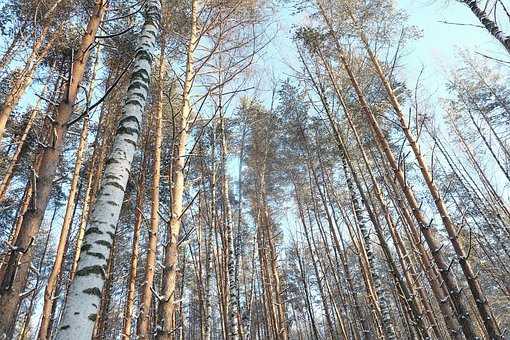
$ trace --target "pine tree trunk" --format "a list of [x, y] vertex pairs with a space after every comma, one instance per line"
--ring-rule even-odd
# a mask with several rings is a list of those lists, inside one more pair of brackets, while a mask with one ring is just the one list
[[[374, 133], [377, 142], [381, 147], [387, 158], [398, 182], [410, 206], [414, 216], [418, 223], [440, 272], [452, 300], [458, 313], [457, 316], [460, 323], [466, 336], [470, 339], [476, 338], [476, 332], [472, 321], [468, 313], [468, 309], [462, 296], [462, 292], [459, 288], [457, 281], [451, 272], [442, 253], [442, 248], [438, 241], [434, 231], [430, 226], [420, 208], [413, 191], [408, 186], [404, 175], [387, 141], [364, 96], [344, 54], [343, 50], [335, 36], [335, 45], [343, 67], [347, 73], [360, 103]], [[321, 13], [328, 26], [332, 29], [332, 26], [322, 7], [320, 7]]]
[[32, 82], [37, 67], [49, 52], [54, 43], [58, 37], [58, 33], [54, 33], [51, 38], [41, 50], [42, 45], [45, 40], [47, 33], [48, 35], [49, 26], [45, 26], [32, 47], [32, 51], [24, 68], [16, 78], [9, 93], [6, 97], [0, 111], [0, 141], [4, 136], [7, 122], [11, 114]]
[[[413, 312], [415, 321], [419, 326], [420, 332], [427, 338], [429, 338], [427, 327], [423, 324], [421, 309], [415, 297], [415, 292], [412, 288], [413, 282], [411, 276], [415, 277], [414, 268], [406, 262], [409, 257], [405, 248], [397, 231], [388, 208], [382, 197], [382, 192], [375, 178], [356, 127], [353, 122], [352, 117], [333, 76], [329, 65], [325, 60], [319, 49], [318, 53], [326, 69], [338, 99], [340, 102], [349, 125], [353, 132], [357, 145], [360, 150], [365, 166], [366, 171], [368, 172], [374, 187], [376, 197], [383, 210], [386, 219], [390, 228], [391, 235], [397, 250], [403, 268], [405, 268], [403, 261], [407, 264], [408, 269], [404, 269], [404, 274], [411, 291], [409, 291], [403, 286], [403, 282], [399, 283], [405, 296], [406, 301], [408, 301]], [[328, 116], [335, 134], [339, 133], [337, 129], [335, 120], [328, 109]], [[436, 336], [440, 336], [437, 328], [430, 314], [430, 310], [427, 310], [427, 315], [431, 323]], [[378, 236], [381, 240], [382, 245], [386, 244], [379, 231]], [[424, 292], [419, 288], [420, 295]], [[396, 272], [396, 267], [391, 270]], [[385, 251], [389, 254], [389, 249]], [[409, 275], [409, 271], [414, 274]]]
[[5, 51], [0, 59], [0, 69], [3, 70], [10, 64], [15, 55], [19, 45], [25, 44], [29, 36], [24, 36], [26, 32], [25, 33], [26, 26], [27, 28], [28, 21], [24, 21], [21, 26], [17, 31], [13, 39], [9, 45], [6, 51]]
[[101, 292], [105, 282], [105, 270], [110, 256], [113, 239], [121, 208], [134, 154], [140, 131], [144, 107], [147, 100], [152, 67], [153, 54], [159, 29], [161, 14], [159, 0], [152, 0], [147, 2], [145, 23], [140, 36], [134, 63], [134, 67], [129, 84], [122, 117], [115, 135], [115, 140], [107, 162], [103, 181], [86, 230], [77, 272], [69, 289], [68, 300], [64, 309], [63, 317], [57, 333], [56, 339], [91, 339], [101, 297]]
[[30, 330], [30, 325], [33, 315], [34, 307], [35, 307], [40, 285], [42, 280], [41, 275], [43, 269], [44, 261], [46, 257], [49, 245], [50, 238], [52, 234], [53, 227], [56, 214], [57, 213], [58, 205], [55, 206], [52, 217], [50, 221], [48, 230], [44, 245], [43, 253], [40, 258], [37, 268], [36, 281], [34, 289], [26, 313], [24, 322], [18, 337], [22, 340], [29, 339], [28, 334]]
[[429, 170], [426, 162], [421, 153], [420, 147], [416, 139], [411, 133], [409, 126], [406, 122], [398, 100], [389, 81], [386, 78], [377, 58], [369, 46], [368, 41], [362, 31], [360, 34], [361, 38], [378, 75], [382, 82], [387, 92], [390, 101], [398, 117], [401, 126], [419, 165], [420, 170], [430, 192], [455, 252], [469, 287], [477, 306], [479, 313], [483, 320], [486, 331], [491, 339], [497, 339], [501, 338], [501, 333], [498, 325], [492, 314], [486, 297], [469, 262], [465, 251], [458, 240], [458, 227], [453, 222], [439, 191]]
[[362, 242], [366, 255], [368, 268], [377, 294], [377, 301], [381, 315], [381, 322], [386, 339], [396, 339], [395, 331], [389, 309], [388, 302], [386, 298], [386, 293], [382, 285], [380, 277], [375, 268], [373, 253], [368, 229], [366, 223], [366, 219], [361, 208], [351, 177], [353, 177], [359, 191], [362, 196], [363, 202], [369, 212], [372, 221], [376, 230], [378, 223], [368, 208], [368, 203], [363, 194], [362, 189], [354, 169], [350, 163], [345, 145], [340, 135], [326, 99], [321, 85], [313, 81], [316, 88], [335, 134], [346, 179], [347, 186], [350, 193], [357, 224], [362, 234], [364, 243]]
[[60, 157], [63, 149], [69, 122], [80, 83], [83, 77], [91, 46], [95, 39], [95, 35], [104, 15], [106, 7], [106, 1], [100, 1], [95, 6], [94, 13], [91, 17], [81, 43], [80, 48], [73, 63], [71, 79], [64, 97], [60, 103], [54, 120], [52, 124], [52, 139], [47, 147], [41, 152], [41, 163], [36, 172], [37, 189], [33, 194], [33, 207], [25, 214], [21, 228], [22, 232], [18, 236], [15, 245], [18, 249], [23, 249], [24, 253], [17, 251], [11, 255], [7, 269], [8, 274], [4, 279], [0, 288], [0, 306], [3, 312], [3, 316], [0, 321], [0, 332], [4, 332], [15, 321], [17, 306], [20, 301], [20, 293], [27, 280], [32, 256], [31, 242], [38, 232], [49, 198]]
[[[78, 188], [85, 150], [87, 146], [87, 141], [89, 130], [89, 120], [88, 113], [86, 113], [83, 122], [78, 148], [76, 152], [76, 159], [72, 178], [68, 198], [64, 219], [62, 223], [61, 231], [54, 264], [45, 290], [42, 314], [42, 318], [39, 330], [38, 339], [43, 340], [48, 338], [50, 334], [50, 324], [55, 297], [54, 296], [60, 274], [63, 266], [66, 253], [66, 247], [68, 243], [70, 229], [75, 209], [78, 192]], [[89, 94], [93, 94], [94, 80], [99, 62], [99, 47], [96, 54], [91, 78], [88, 89]], [[86, 107], [90, 106], [90, 100], [86, 100]]]
[[137, 334], [139, 338], [143, 339], [150, 338], [152, 333], [150, 319], [150, 313], [153, 295], [152, 294], [154, 287], [154, 278], [156, 267], [157, 251], [157, 247], [159, 224], [160, 189], [161, 165], [162, 126], [163, 124], [163, 100], [164, 78], [165, 74], [164, 67], [164, 44], [162, 40], [161, 45], [159, 61], [159, 84], [155, 116], [154, 121], [156, 125], [155, 131], [154, 160], [152, 167], [151, 208], [150, 229], [145, 270], [145, 277], [140, 305], [140, 309]]
[[191, 112], [190, 94], [194, 77], [194, 68], [193, 70], [194, 59], [193, 55], [198, 42], [198, 25], [197, 21], [198, 9], [198, 0], [192, 0], [191, 17], [191, 26], [190, 37], [187, 50], [187, 55], [186, 74], [184, 82], [181, 115], [178, 130], [176, 154], [173, 161], [173, 180], [171, 210], [171, 216], [167, 231], [167, 244], [165, 247], [162, 294], [161, 295], [163, 299], [160, 303], [158, 310], [159, 322], [160, 330], [156, 336], [157, 340], [170, 339], [174, 337], [175, 302], [175, 291], [178, 266], [177, 264], [179, 252], [178, 239], [181, 225], [181, 221], [183, 209], [184, 177], [184, 167], [186, 163], [185, 150], [188, 138], [189, 121]]
[[[14, 174], [14, 171], [21, 157], [23, 150], [25, 146], [25, 142], [31, 130], [32, 126], [41, 110], [40, 107], [41, 98], [38, 98], [35, 105], [31, 110], [28, 119], [25, 124], [23, 132], [20, 138], [17, 142], [16, 150], [9, 162], [9, 165], [5, 172], [4, 176], [0, 184], [0, 203], [4, 200]], [[47, 80], [42, 91], [42, 96], [44, 97], [48, 81]]]
[[[138, 259], [140, 252], [140, 243], [141, 229], [144, 218], [143, 214], [145, 194], [145, 189], [146, 175], [145, 171], [140, 171], [137, 183], [137, 194], [135, 209], [135, 220], [133, 234], [129, 273], [127, 288], [127, 292], [126, 303], [124, 307], [122, 332], [120, 337], [127, 340], [131, 339], [132, 333], [132, 324], [134, 315], [135, 301], [137, 292], [136, 279], [137, 281]], [[143, 158], [141, 165], [141, 169], [146, 169], [148, 164], [149, 129], [148, 126], [145, 135]]]

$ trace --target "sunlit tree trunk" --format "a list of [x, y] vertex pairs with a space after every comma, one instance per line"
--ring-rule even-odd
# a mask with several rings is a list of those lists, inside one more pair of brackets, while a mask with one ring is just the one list
[[106, 11], [106, 1], [98, 1], [95, 7], [81, 42], [79, 50], [74, 61], [69, 83], [52, 122], [52, 130], [48, 144], [41, 152], [41, 162], [34, 175], [37, 189], [33, 191], [32, 199], [33, 205], [32, 209], [28, 210], [23, 219], [20, 233], [15, 243], [17, 251], [11, 253], [6, 274], [0, 286], [0, 306], [3, 312], [3, 316], [0, 321], [0, 331], [6, 331], [15, 319], [17, 306], [20, 300], [20, 294], [27, 279], [33, 254], [30, 244], [38, 231], [46, 209], [60, 157], [63, 149], [69, 122], [80, 84], [84, 74], [90, 51], [90, 46], [94, 43], [96, 32]]
[[165, 253], [163, 274], [162, 297], [158, 310], [160, 331], [157, 335], [157, 339], [172, 339], [175, 326], [175, 292], [177, 273], [177, 265], [179, 250], [178, 239], [181, 225], [181, 221], [183, 209], [184, 177], [184, 167], [186, 163], [186, 156], [185, 154], [189, 131], [189, 121], [192, 109], [190, 99], [192, 86], [194, 78], [194, 52], [198, 43], [198, 0], [192, 0], [191, 17], [191, 25], [187, 53], [186, 73], [184, 83], [182, 104], [178, 127], [176, 153], [173, 160], [173, 180], [171, 210], [171, 217], [167, 229], [167, 244], [165, 248]]
[[[87, 146], [87, 141], [89, 130], [89, 121], [88, 112], [86, 112], [83, 121], [79, 144], [76, 153], [76, 159], [69, 192], [64, 218], [62, 225], [54, 264], [45, 290], [44, 297], [42, 316], [38, 335], [38, 339], [43, 340], [48, 338], [50, 333], [50, 324], [54, 301], [55, 301], [55, 292], [66, 254], [66, 247], [68, 243], [70, 229], [75, 208], [78, 191], [78, 187], [85, 150]], [[96, 73], [99, 62], [99, 47], [96, 51], [96, 59], [93, 67], [92, 76], [88, 87], [89, 99], [92, 94]], [[90, 99], [86, 101], [86, 111], [91, 104]]]
[[[140, 241], [142, 225], [144, 218], [143, 211], [144, 207], [146, 175], [145, 171], [140, 171], [137, 183], [135, 213], [135, 218], [133, 230], [132, 246], [130, 260], [129, 276], [128, 277], [126, 303], [124, 307], [122, 332], [121, 335], [122, 339], [131, 339], [132, 331], [132, 325], [134, 317], [135, 303], [137, 288], [136, 282], [137, 278], [138, 262], [138, 258], [140, 254]], [[147, 131], [144, 138], [143, 158], [141, 164], [141, 169], [146, 169], [148, 165], [149, 139], [149, 134], [150, 128], [146, 127]]]
[[150, 312], [153, 295], [152, 294], [154, 287], [154, 277], [156, 269], [157, 247], [159, 224], [159, 212], [160, 200], [159, 196], [161, 171], [161, 151], [162, 137], [163, 115], [163, 101], [164, 79], [165, 74], [164, 67], [165, 58], [164, 55], [164, 44], [162, 40], [161, 45], [159, 61], [159, 80], [157, 100], [154, 119], [155, 127], [154, 155], [152, 169], [151, 205], [150, 231], [149, 236], [145, 269], [145, 277], [140, 305], [140, 310], [137, 334], [141, 339], [150, 338], [152, 331], [150, 328]]
[[34, 314], [34, 309], [36, 305], [37, 294], [42, 280], [41, 274], [43, 269], [44, 261], [47, 255], [50, 238], [52, 234], [53, 227], [55, 218], [58, 208], [57, 204], [54, 209], [52, 217], [50, 221], [48, 230], [47, 231], [47, 235], [45, 240], [43, 252], [41, 256], [37, 267], [38, 269], [38, 273], [36, 273], [36, 280], [34, 290], [30, 299], [29, 305], [26, 312], [25, 319], [22, 326], [19, 337], [21, 340], [28, 339], [28, 334], [31, 329], [30, 325], [32, 318]]
[[[467, 338], [476, 338], [476, 332], [468, 311], [462, 292], [459, 287], [457, 281], [450, 270], [443, 255], [442, 248], [438, 241], [434, 231], [426, 220], [425, 216], [420, 208], [414, 193], [407, 184], [405, 177], [379, 125], [367, 103], [363, 93], [360, 88], [357, 80], [354, 75], [335, 35], [334, 37], [337, 51], [343, 67], [347, 73], [360, 103], [374, 133], [376, 141], [381, 147], [404, 194], [418, 223], [440, 272], [452, 300], [458, 313], [457, 316]], [[321, 14], [329, 27], [332, 28], [330, 21], [321, 5], [319, 0]]]
[[[41, 103], [41, 98], [38, 98], [35, 105], [31, 110], [28, 119], [25, 124], [23, 132], [20, 138], [17, 142], [16, 150], [9, 162], [9, 165], [6, 170], [3, 178], [0, 184], [0, 203], [4, 200], [14, 174], [14, 171], [22, 155], [22, 152], [25, 146], [25, 143], [33, 125], [41, 111], [40, 105]], [[45, 95], [47, 84], [49, 82], [46, 82], [41, 93], [41, 96], [44, 97]]]
[[383, 71], [377, 58], [369, 46], [368, 41], [364, 33], [360, 31], [360, 36], [378, 75], [382, 82], [387, 92], [390, 101], [398, 117], [401, 126], [414, 154], [419, 166], [421, 172], [433, 199], [454, 250], [476, 304], [486, 330], [491, 339], [497, 339], [501, 338], [501, 333], [498, 325], [491, 312], [487, 299], [473, 270], [468, 260], [467, 254], [458, 240], [458, 228], [452, 220], [441, 195], [436, 185], [416, 139], [412, 134], [408, 124], [405, 120], [400, 104], [391, 85], [387, 79]]
[[0, 69], [4, 70], [3, 69], [10, 64], [14, 57], [20, 45], [23, 45], [27, 41], [28, 37], [25, 32], [28, 22], [29, 21], [24, 21], [21, 25], [21, 27], [17, 29], [16, 33], [6, 50], [2, 55], [0, 59]]
[[0, 141], [4, 136], [7, 122], [11, 114], [25, 93], [27, 89], [32, 83], [37, 67], [51, 50], [53, 44], [58, 37], [58, 33], [53, 33], [53, 35], [43, 48], [42, 46], [47, 36], [50, 27], [46, 25], [32, 47], [31, 53], [24, 68], [20, 72], [19, 76], [16, 77], [10, 92], [6, 97], [0, 111]]
[[222, 192], [224, 208], [224, 224], [226, 231], [226, 240], [228, 248], [227, 254], [228, 282], [229, 297], [228, 304], [229, 339], [239, 339], [237, 320], [237, 315], [239, 308], [237, 304], [237, 295], [238, 289], [235, 274], [235, 258], [233, 232], [233, 225], [232, 214], [229, 195], [229, 181], [227, 177], [227, 160], [228, 154], [224, 123], [222, 115], [220, 118], [220, 126], [221, 144], [222, 150], [221, 154], [222, 162]]

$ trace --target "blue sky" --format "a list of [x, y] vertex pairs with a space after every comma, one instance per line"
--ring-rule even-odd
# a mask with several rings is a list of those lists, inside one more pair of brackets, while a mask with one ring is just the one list
[[[475, 50], [479, 52], [499, 59], [508, 60], [508, 55], [504, 49], [485, 29], [469, 26], [451, 25], [439, 22], [444, 21], [456, 23], [479, 25], [477, 19], [465, 5], [456, 1], [452, 1], [410, 0], [398, 0], [399, 6], [407, 11], [409, 15], [409, 23], [416, 26], [423, 31], [423, 37], [410, 45], [409, 49], [411, 53], [405, 58], [406, 75], [409, 81], [414, 82], [421, 66], [425, 65], [424, 76], [426, 87], [433, 92], [446, 81], [445, 69], [452, 70], [458, 63], [458, 53], [459, 49]], [[505, 19], [500, 15], [501, 22]]]
[[[477, 19], [466, 5], [454, 0], [394, 0], [399, 7], [408, 13], [408, 24], [415, 26], [421, 31], [422, 37], [414, 41], [409, 42], [400, 61], [399, 77], [406, 82], [409, 88], [413, 89], [422, 68], [424, 70], [420, 78], [420, 96], [427, 96], [426, 101], [440, 125], [444, 128], [443, 119], [443, 110], [439, 100], [449, 95], [444, 86], [454, 70], [462, 65], [462, 61], [459, 52], [467, 49], [470, 53], [478, 52], [500, 60], [510, 61], [507, 51], [483, 28], [469, 25], [480, 25]], [[266, 52], [263, 58], [266, 80], [262, 83], [265, 102], [270, 98], [272, 85], [267, 78], [273, 75], [277, 78], [284, 79], [288, 77], [292, 78], [292, 67], [300, 68], [294, 46], [291, 40], [292, 30], [292, 24], [298, 22], [300, 18], [293, 17], [288, 9], [282, 9], [275, 18], [279, 22], [280, 32]], [[505, 23], [503, 29], [509, 33], [510, 27], [500, 11], [499, 20]], [[287, 215], [283, 225], [287, 225], [292, 231], [292, 218]], [[504, 189], [502, 181], [495, 179], [497, 186]], [[498, 171], [496, 170], [489, 176], [494, 178]], [[462, 25], [447, 24], [441, 21], [462, 24]], [[495, 64], [493, 61], [486, 59], [487, 63]], [[450, 144], [455, 150], [457, 145]], [[427, 140], [421, 139], [422, 145]], [[483, 61], [483, 57], [477, 56]]]
[[[399, 76], [413, 85], [423, 65], [424, 67], [422, 79], [426, 88], [430, 93], [434, 93], [438, 90], [442, 93], [442, 87], [447, 78], [446, 72], [455, 68], [459, 61], [458, 52], [462, 49], [477, 51], [495, 58], [506, 60], [510, 60], [506, 51], [486, 30], [478, 27], [445, 24], [440, 21], [472, 25], [480, 25], [478, 21], [466, 5], [453, 0], [394, 0], [400, 8], [404, 9], [409, 15], [409, 24], [415, 26], [422, 31], [423, 36], [414, 42], [410, 42], [406, 49], [406, 54], [401, 63], [404, 68]], [[266, 67], [271, 70], [280, 78], [292, 73], [288, 65], [290, 63], [299, 66], [291, 39], [291, 25], [296, 22], [296, 18], [291, 15], [289, 9], [283, 9], [274, 17], [278, 22], [281, 30], [263, 59]], [[500, 9], [499, 17], [501, 22], [505, 20]]]

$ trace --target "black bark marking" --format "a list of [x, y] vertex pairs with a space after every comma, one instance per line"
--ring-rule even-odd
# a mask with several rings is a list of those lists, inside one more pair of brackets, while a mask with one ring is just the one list
[[96, 252], [87, 252], [87, 255], [93, 256], [101, 259], [106, 259], [105, 257], [102, 253]]
[[103, 234], [103, 232], [97, 227], [91, 227], [86, 230], [84, 235], [86, 236], [92, 234]]
[[130, 139], [126, 138], [122, 139], [127, 143], [131, 144], [132, 145], [136, 148], [137, 144], [136, 142]]
[[102, 245], [108, 248], [109, 249], [111, 249], [112, 244], [109, 242], [105, 240], [98, 240], [94, 242], [97, 244]]
[[119, 163], [121, 162], [115, 159], [116, 158], [110, 157], [112, 158], [108, 158], [107, 162], [106, 160], [106, 165], [117, 163]]
[[115, 201], [114, 201], [108, 200], [110, 201], [106, 201], [106, 203], [114, 206], [118, 206], [119, 204]]
[[101, 291], [98, 287], [94, 287], [92, 288], [88, 288], [82, 291], [85, 293], [85, 294], [97, 296], [100, 298], [101, 298]]
[[138, 131], [141, 127], [139, 120], [134, 116], [132, 115], [129, 116], [125, 117], [120, 120], [119, 122], [119, 126], [121, 126], [125, 124], [126, 123], [131, 122], [136, 124], [137, 126]]
[[100, 275], [104, 280], [105, 278], [105, 273], [103, 267], [99, 265], [93, 265], [95, 266], [91, 266], [83, 268], [77, 271], [76, 274], [78, 276], [87, 276], [93, 274]]
[[109, 185], [115, 187], [123, 192], [124, 192], [124, 190], [123, 186], [119, 184], [116, 182], [110, 181], [112, 182], [108, 182], [104, 183], [104, 186], [108, 186]]
[[117, 134], [138, 135], [139, 133], [139, 129], [122, 126], [119, 126], [117, 130]]
[[88, 244], [83, 244], [80, 249], [82, 253], [83, 252], [86, 252], [92, 248], [92, 245], [87, 243]]

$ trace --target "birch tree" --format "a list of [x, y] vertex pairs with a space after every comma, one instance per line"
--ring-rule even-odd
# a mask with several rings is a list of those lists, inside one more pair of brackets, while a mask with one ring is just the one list
[[76, 274], [69, 288], [70, 292], [64, 309], [64, 313], [57, 332], [57, 339], [89, 339], [92, 335], [105, 278], [105, 272], [120, 211], [129, 174], [139, 135], [144, 108], [149, 95], [148, 91], [152, 70], [153, 54], [156, 46], [161, 16], [161, 6], [158, 0], [153, 0], [146, 4], [145, 22], [140, 35], [133, 68], [123, 109], [123, 114], [116, 132], [115, 140], [107, 162], [103, 180], [98, 196], [94, 205], [86, 231]]

